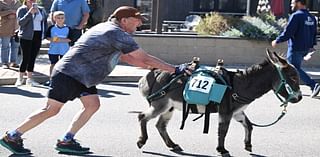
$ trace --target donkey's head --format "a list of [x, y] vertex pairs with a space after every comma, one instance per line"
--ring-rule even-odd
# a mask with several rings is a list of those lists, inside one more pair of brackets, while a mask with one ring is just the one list
[[288, 63], [284, 58], [280, 56], [275, 52], [270, 52], [267, 48], [266, 53], [267, 53], [268, 59], [274, 66], [276, 70], [279, 77], [277, 77], [273, 80], [272, 87], [275, 93], [280, 100], [284, 103], [291, 102], [291, 103], [295, 103], [299, 102], [302, 98], [302, 95], [299, 86], [300, 81], [298, 73], [294, 66]]

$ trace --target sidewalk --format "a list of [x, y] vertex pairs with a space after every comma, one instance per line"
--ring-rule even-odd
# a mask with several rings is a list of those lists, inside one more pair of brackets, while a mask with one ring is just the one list
[[[111, 74], [106, 78], [105, 82], [137, 82], [140, 78], [142, 76], [146, 75], [149, 70], [139, 68], [131, 66], [121, 65], [117, 65]], [[42, 83], [46, 82], [49, 78], [49, 71], [50, 63], [49, 65], [48, 55], [39, 55], [36, 61], [34, 72], [34, 78], [36, 82]], [[14, 85], [15, 82], [18, 75], [18, 73], [19, 69], [14, 68], [6, 69], [0, 68], [0, 86], [3, 85]]]
[[[117, 65], [111, 74], [106, 78], [105, 82], [136, 82], [140, 79], [139, 78], [147, 74], [148, 70], [126, 65]], [[42, 83], [46, 82], [49, 78], [49, 63], [48, 56], [43, 54], [39, 55], [36, 61], [34, 76], [35, 81]], [[4, 69], [0, 68], [0, 86], [3, 85], [14, 85], [15, 82], [18, 75], [18, 70], [20, 69]], [[318, 82], [320, 82], [320, 69], [312, 68], [314, 69], [306, 69], [308, 74], [314, 79]], [[235, 70], [240, 67], [226, 67], [230, 70]]]

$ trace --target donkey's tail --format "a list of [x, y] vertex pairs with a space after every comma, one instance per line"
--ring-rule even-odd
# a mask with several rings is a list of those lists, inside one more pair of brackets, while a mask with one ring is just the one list
[[146, 97], [151, 94], [151, 91], [155, 83], [157, 78], [161, 72], [162, 71], [160, 71], [156, 69], [152, 69], [149, 73], [141, 78], [138, 83], [138, 87], [141, 94], [145, 97]]
[[150, 80], [146, 78], [148, 78], [148, 74], [149, 76], [151, 72], [152, 74], [152, 71], [150, 72], [145, 76], [144, 76], [141, 78], [140, 79], [138, 83], [138, 86], [139, 90], [143, 97], [147, 97], [149, 94], [152, 87], [150, 87], [149, 82], [152, 81], [156, 81], [154, 80]]

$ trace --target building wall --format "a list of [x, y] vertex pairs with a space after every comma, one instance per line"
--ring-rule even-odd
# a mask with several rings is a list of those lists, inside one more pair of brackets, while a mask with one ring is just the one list
[[[262, 60], [266, 58], [266, 48], [278, 52], [285, 54], [287, 50], [287, 45], [284, 43], [280, 44], [277, 49], [273, 49], [270, 44], [270, 42], [264, 41], [248, 40], [235, 38], [215, 37], [201, 36], [203, 37], [187, 36], [175, 36], [165, 35], [135, 35], [135, 39], [140, 45], [144, 49], [149, 53], [153, 55], [169, 62], [175, 64], [185, 63], [191, 61], [194, 56], [200, 57], [202, 64], [214, 65], [218, 59], [224, 59], [225, 65], [234, 65], [249, 66], [253, 64], [261, 62]], [[304, 66], [309, 67], [320, 68], [320, 55], [313, 55], [312, 59], [308, 62], [304, 62]], [[319, 49], [320, 47], [317, 46], [314, 48]]]

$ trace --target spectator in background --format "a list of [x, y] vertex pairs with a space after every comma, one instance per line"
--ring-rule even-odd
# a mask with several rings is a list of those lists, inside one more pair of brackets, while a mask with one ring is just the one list
[[17, 21], [16, 13], [17, 9], [21, 6], [21, 4], [19, 0], [0, 0], [0, 35], [1, 57], [1, 61], [3, 68], [9, 68], [9, 66], [16, 68], [18, 68], [17, 59], [19, 47], [19, 43], [15, 41], [13, 35], [14, 37], [15, 32], [18, 28]]
[[70, 27], [66, 26], [64, 23], [65, 19], [65, 15], [63, 11], [55, 11], [53, 14], [53, 18], [56, 23], [48, 28], [46, 35], [46, 37], [50, 42], [50, 47], [48, 52], [49, 58], [51, 64], [50, 67], [50, 80], [44, 84], [48, 87], [51, 83], [51, 78], [52, 70], [54, 66], [58, 61], [58, 60], [62, 58], [65, 53], [69, 50], [69, 42], [71, 41], [69, 36], [70, 34]]
[[[63, 11], [65, 14], [65, 19], [66, 17], [65, 24], [70, 27], [71, 27], [71, 40], [70, 45], [73, 46], [75, 41], [77, 41], [77, 39], [79, 39], [82, 34], [82, 30], [87, 22], [87, 21], [89, 17], [90, 10], [86, 0], [54, 0], [51, 7], [50, 12], [51, 10], [51, 18], [52, 16], [55, 11]], [[53, 21], [54, 23], [54, 19], [50, 19]]]
[[304, 57], [311, 51], [315, 51], [314, 47], [317, 43], [316, 37], [317, 31], [317, 25], [316, 20], [314, 16], [310, 14], [306, 7], [306, 0], [292, 0], [291, 3], [292, 11], [295, 11], [289, 18], [288, 24], [284, 30], [279, 37], [271, 43], [274, 48], [277, 44], [286, 41], [288, 41], [287, 59], [298, 71], [301, 79], [311, 88], [312, 92], [311, 97], [317, 96], [320, 90], [320, 84], [315, 81], [316, 80], [311, 79], [308, 75], [301, 67], [302, 62]]
[[47, 15], [44, 8], [37, 5], [36, 0], [24, 0], [24, 5], [19, 8], [17, 12], [19, 28], [19, 32], [20, 42], [22, 53], [22, 61], [20, 65], [19, 74], [18, 78], [15, 84], [17, 86], [23, 85], [23, 76], [27, 70], [27, 77], [26, 84], [32, 86], [38, 84], [32, 78], [32, 76], [34, 69], [35, 60], [39, 52], [41, 46], [41, 42], [44, 38], [45, 32], [47, 28]]

